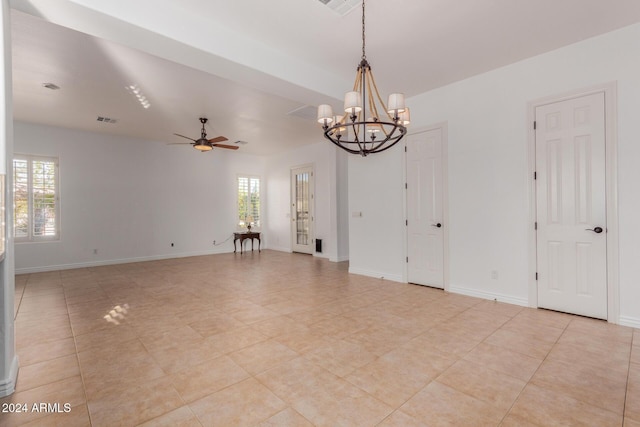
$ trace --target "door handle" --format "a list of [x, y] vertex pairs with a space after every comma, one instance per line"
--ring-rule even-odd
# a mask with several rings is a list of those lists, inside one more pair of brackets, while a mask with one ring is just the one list
[[431, 224], [432, 228], [433, 227], [441, 228], [442, 226], [442, 224], [440, 223], [436, 223], [438, 224]]
[[592, 231], [598, 234], [603, 232], [603, 228], [601, 227], [596, 227], [592, 229], [585, 229], [585, 231]]

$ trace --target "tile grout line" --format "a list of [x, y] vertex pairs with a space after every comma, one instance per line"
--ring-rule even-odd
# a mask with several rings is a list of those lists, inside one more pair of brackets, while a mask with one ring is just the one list
[[[38, 385], [28, 389], [20, 390], [20, 392], [26, 392], [42, 387], [66, 380], [74, 377], [67, 377], [60, 379], [56, 380], [43, 384]], [[27, 365], [25, 367], [33, 366], [39, 363], [43, 363], [59, 359], [66, 357], [73, 356], [70, 354], [56, 357]], [[27, 282], [24, 287], [21, 298], [18, 310], [16, 310], [16, 320], [20, 312], [20, 308], [22, 304], [22, 298], [26, 289], [28, 285], [28, 278]], [[70, 318], [68, 314], [68, 309], [65, 295], [65, 307], [67, 310], [66, 317], [69, 322], [69, 327], [71, 331], [73, 338], [73, 330], [71, 326]], [[81, 371], [79, 361], [77, 355], [77, 347], [74, 354], [78, 367], [79, 375], [82, 379]], [[43, 419], [47, 417], [47, 415], [42, 416], [33, 420]], [[75, 336], [74, 338], [74, 349], [75, 347]], [[83, 393], [85, 392], [83, 382]], [[86, 393], [85, 395], [85, 403], [86, 401]], [[65, 337], [60, 339], [66, 339]], [[18, 352], [16, 349], [16, 355]], [[88, 413], [88, 406], [87, 411]]]
[[69, 319], [69, 322], [74, 344], [76, 360], [78, 364], [82, 386], [85, 403], [89, 420], [90, 426], [93, 426], [93, 423], [91, 411], [89, 405], [88, 397], [86, 392], [86, 388], [84, 374], [81, 363], [80, 364], [79, 353], [76, 338], [76, 336], [69, 312], [69, 306], [67, 298], [67, 293], [64, 287], [64, 283], [61, 278], [62, 285], [64, 293], [65, 300], [65, 304], [67, 309], [67, 315]]
[[635, 335], [636, 335], [634, 331], [632, 331], [632, 336], [629, 354], [627, 377], [625, 387], [625, 392], [623, 404], [622, 417], [622, 425], [623, 427], [625, 422], [626, 416], [626, 407], [627, 397], [629, 389], [629, 384], [631, 372], [631, 357], [633, 352], [633, 348], [635, 339]]
[[[517, 314], [512, 316], [507, 320], [506, 320], [499, 326], [494, 329], [493, 332], [483, 339], [470, 349], [462, 356], [457, 358], [456, 362], [443, 371], [431, 381], [434, 382], [448, 371], [453, 366], [458, 362], [462, 360], [476, 348], [481, 344], [485, 342], [487, 338], [488, 338], [510, 321], [518, 315], [522, 310], [519, 310]], [[482, 303], [482, 300], [477, 303], [470, 306], [466, 309], [451, 318], [461, 315]], [[463, 391], [453, 389], [463, 394], [472, 398], [480, 400], [496, 408], [492, 403], [484, 401], [468, 394]], [[499, 425], [503, 422], [505, 417], [507, 416], [510, 411], [513, 404], [512, 404], [500, 421]], [[521, 392], [520, 392], [514, 401], [515, 402], [518, 398]], [[447, 387], [450, 387], [445, 384], [439, 383]], [[486, 368], [492, 370], [494, 369], [488, 368]]]
[[[22, 302], [24, 294], [28, 285], [29, 279], [31, 275], [29, 275], [22, 289], [22, 291], [20, 295], [20, 298], [17, 309], [15, 309], [14, 319], [14, 323], [16, 321], [19, 313], [20, 313], [20, 309], [22, 305]], [[15, 278], [14, 280], [14, 288], [15, 286]], [[15, 294], [15, 289], [14, 292]]]
[[531, 382], [531, 381], [544, 363], [547, 359], [549, 354], [553, 351], [554, 348], [561, 338], [565, 333], [568, 327], [574, 319], [570, 319], [570, 321], [566, 324], [564, 328], [562, 328], [562, 332], [554, 342], [552, 346], [547, 353], [531, 376], [522, 389], [518, 394], [502, 419], [499, 425], [501, 425], [510, 413], [522, 394], [522, 393]]
[[[414, 397], [427, 387], [434, 382], [454, 365], [484, 341], [484, 339], [477, 344], [465, 353], [465, 355], [461, 357], [457, 357], [456, 361], [433, 378], [421, 388], [406, 399], [403, 403], [399, 405], [386, 417], [377, 424], [378, 425], [388, 418], [392, 416], [395, 412], [400, 411], [402, 407]], [[422, 333], [411, 339], [411, 341], [422, 335], [437, 326], [443, 325], [448, 321], [471, 309], [483, 301], [479, 301], [479, 302], [468, 307], [462, 311], [448, 318], [442, 320], [432, 325]], [[362, 390], [359, 386], [353, 384], [367, 394], [371, 395], [366, 390]], [[472, 398], [477, 399], [473, 396], [471, 396], [463, 392], [459, 392]], [[505, 324], [515, 316], [513, 316], [499, 327], [496, 330]], [[391, 350], [384, 354], [386, 354], [395, 350]], [[377, 360], [385, 355], [377, 357]], [[375, 398], [378, 400], [376, 396], [370, 395]], [[436, 351], [440, 352], [434, 349]]]

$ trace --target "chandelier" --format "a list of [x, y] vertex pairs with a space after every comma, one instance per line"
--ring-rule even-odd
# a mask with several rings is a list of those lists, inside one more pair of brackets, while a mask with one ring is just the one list
[[331, 105], [323, 104], [318, 107], [317, 118], [324, 131], [324, 136], [337, 146], [350, 153], [365, 156], [371, 153], [378, 153], [390, 148], [402, 139], [406, 132], [410, 119], [409, 107], [405, 107], [405, 101], [403, 93], [394, 93], [389, 95], [387, 105], [383, 103], [365, 53], [365, 1], [362, 0], [362, 57], [358, 66], [353, 90], [345, 94], [344, 107], [344, 115], [334, 115]]

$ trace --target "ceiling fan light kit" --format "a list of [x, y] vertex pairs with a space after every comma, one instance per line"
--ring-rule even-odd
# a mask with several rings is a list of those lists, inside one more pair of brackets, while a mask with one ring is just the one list
[[204, 142], [197, 142], [192, 146], [196, 149], [202, 152], [209, 151], [210, 151], [214, 148], [213, 147], [208, 141]]
[[207, 137], [205, 125], [209, 119], [203, 117], [199, 119], [202, 125], [200, 138], [197, 140], [180, 134], [174, 133], [174, 135], [193, 141], [193, 143], [188, 143], [191, 145], [197, 150], [201, 152], [211, 151], [214, 148], [222, 148], [227, 149], [236, 150], [240, 147], [237, 146], [222, 144], [219, 143], [228, 140], [228, 138], [221, 136], [209, 139]]
[[394, 93], [389, 95], [387, 105], [383, 103], [365, 53], [365, 0], [362, 0], [362, 57], [358, 66], [353, 90], [346, 93], [344, 103], [344, 115], [334, 115], [332, 107], [326, 103], [317, 107], [317, 120], [322, 126], [326, 138], [340, 148], [352, 154], [359, 154], [363, 156], [384, 151], [390, 148], [402, 139], [406, 133], [410, 118], [409, 108], [405, 104], [405, 99], [403, 93]]

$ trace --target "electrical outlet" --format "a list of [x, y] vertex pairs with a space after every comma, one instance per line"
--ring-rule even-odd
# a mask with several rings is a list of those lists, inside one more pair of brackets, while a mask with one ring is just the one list
[[93, 253], [94, 255], [98, 254], [98, 249], [93, 249]]
[[174, 243], [172, 241], [171, 246], [172, 247], [174, 247]]
[[213, 244], [214, 245], [216, 245], [216, 241], [214, 239]]
[[499, 275], [498, 276], [498, 271], [496, 270], [492, 270], [491, 273], [491, 279], [496, 280], [497, 280]]

